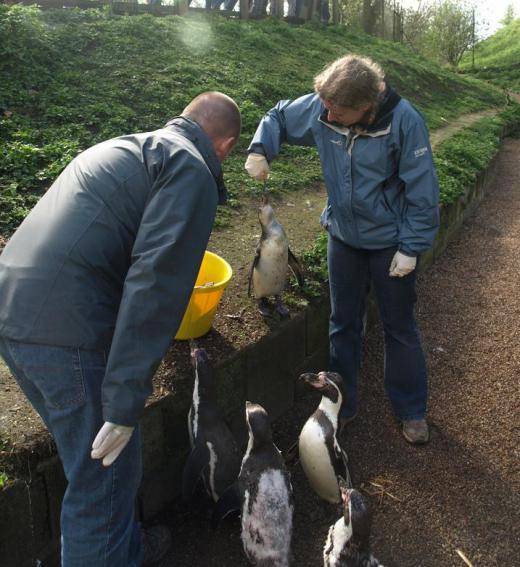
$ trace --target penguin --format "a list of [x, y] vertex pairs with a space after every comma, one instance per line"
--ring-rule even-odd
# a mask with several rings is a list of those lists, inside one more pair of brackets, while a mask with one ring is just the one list
[[237, 510], [241, 512], [241, 539], [246, 556], [251, 563], [260, 567], [288, 567], [290, 561], [294, 506], [290, 477], [281, 454], [273, 441], [268, 415], [264, 408], [257, 404], [246, 402], [246, 418], [249, 435], [248, 445], [242, 461], [240, 473], [236, 484], [228, 489], [219, 501], [213, 515], [214, 526], [218, 525], [219, 521], [230, 513]]
[[342, 404], [342, 379], [339, 374], [332, 372], [321, 372], [317, 374], [309, 373], [302, 374], [300, 378], [321, 392], [322, 396], [319, 406], [304, 425], [299, 437], [299, 455], [301, 464], [309, 482], [319, 496], [329, 502], [338, 504], [341, 500], [338, 479], [341, 475], [351, 487], [347, 455], [340, 446], [337, 439], [338, 427], [338, 414]]
[[241, 456], [235, 440], [229, 428], [220, 415], [215, 399], [215, 384], [214, 371], [205, 348], [198, 348], [193, 340], [190, 345], [192, 363], [194, 368], [195, 378], [192, 401], [188, 416], [188, 428], [191, 446], [192, 450], [188, 457], [183, 470], [182, 487], [182, 496], [185, 501], [189, 501], [193, 495], [199, 478], [203, 478], [205, 489], [211, 499], [216, 503], [221, 495], [237, 478], [240, 468]]
[[275, 296], [275, 310], [282, 318], [286, 318], [290, 315], [287, 308], [283, 303], [280, 295], [285, 286], [288, 265], [296, 278], [299, 285], [303, 286], [303, 272], [299, 262], [290, 249], [287, 236], [282, 226], [276, 219], [273, 208], [269, 203], [268, 196], [264, 191], [259, 209], [259, 219], [262, 232], [250, 270], [248, 288], [248, 294], [250, 298], [252, 289], [258, 302], [260, 314], [264, 317], [272, 317], [273, 313], [267, 297]]
[[344, 480], [340, 478], [340, 488], [343, 511], [342, 517], [334, 524], [330, 526], [323, 552], [324, 567], [384, 567], [370, 552], [369, 544], [371, 525], [371, 516], [366, 507], [361, 493], [354, 489], [349, 489]]

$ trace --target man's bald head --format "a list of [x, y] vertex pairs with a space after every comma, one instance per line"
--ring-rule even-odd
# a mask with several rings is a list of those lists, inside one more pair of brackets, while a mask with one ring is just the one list
[[238, 107], [234, 100], [222, 93], [217, 91], [209, 91], [201, 94], [194, 98], [183, 111], [181, 115], [191, 119], [198, 123], [208, 135], [214, 144], [218, 142], [232, 138], [236, 144], [240, 135], [241, 123], [240, 112]]

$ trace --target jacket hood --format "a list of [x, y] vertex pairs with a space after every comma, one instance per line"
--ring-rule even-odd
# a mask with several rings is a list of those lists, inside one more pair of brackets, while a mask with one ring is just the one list
[[227, 201], [227, 190], [224, 183], [223, 174], [221, 163], [216, 154], [211, 141], [209, 137], [206, 133], [196, 122], [189, 118], [182, 116], [178, 116], [169, 121], [165, 127], [172, 129], [178, 132], [193, 143], [202, 156], [216, 181], [218, 192], [218, 205], [225, 205]]

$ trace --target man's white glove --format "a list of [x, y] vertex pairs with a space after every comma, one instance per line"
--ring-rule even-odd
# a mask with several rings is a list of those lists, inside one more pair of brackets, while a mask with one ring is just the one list
[[270, 169], [267, 160], [264, 155], [256, 153], [250, 153], [247, 159], [245, 164], [245, 168], [248, 172], [249, 176], [260, 181], [264, 181], [267, 179]]
[[392, 277], [401, 277], [405, 276], [410, 273], [415, 269], [417, 261], [416, 257], [407, 256], [398, 251], [394, 255], [390, 265], [389, 275]]
[[99, 431], [92, 445], [91, 458], [96, 459], [103, 458], [103, 465], [107, 467], [111, 465], [116, 459], [124, 448], [130, 439], [135, 427], [117, 425], [106, 421]]

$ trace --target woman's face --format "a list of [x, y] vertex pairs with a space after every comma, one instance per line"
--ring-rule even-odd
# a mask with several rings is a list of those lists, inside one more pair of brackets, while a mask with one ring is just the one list
[[355, 109], [343, 106], [335, 105], [323, 99], [323, 104], [328, 112], [327, 119], [330, 122], [335, 122], [347, 127], [362, 121], [362, 120], [370, 106], [370, 104], [365, 105], [359, 109]]

